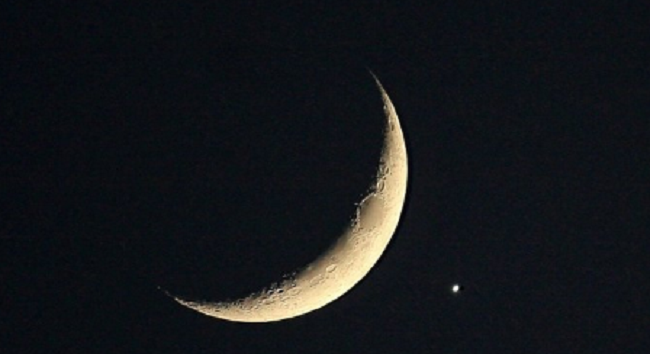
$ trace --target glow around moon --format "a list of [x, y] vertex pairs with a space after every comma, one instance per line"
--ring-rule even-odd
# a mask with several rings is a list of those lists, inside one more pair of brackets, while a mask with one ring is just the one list
[[373, 75], [383, 100], [386, 119], [383, 146], [375, 179], [368, 192], [359, 204], [348, 228], [332, 246], [318, 258], [306, 267], [285, 280], [244, 298], [233, 301], [211, 302], [190, 301], [170, 295], [180, 304], [209, 316], [237, 322], [269, 322], [282, 320], [302, 315], [321, 308], [342, 296], [359, 282], [374, 266], [386, 248], [396, 230], [404, 204], [407, 186], [407, 155], [403, 133], [394, 106], [378, 79]]

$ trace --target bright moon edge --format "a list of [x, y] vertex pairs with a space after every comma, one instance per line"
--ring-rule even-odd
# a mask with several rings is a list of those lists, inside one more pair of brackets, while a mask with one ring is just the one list
[[164, 292], [180, 304], [208, 316], [235, 322], [272, 322], [297, 317], [321, 308], [342, 296], [364, 278], [379, 259], [388, 245], [397, 228], [406, 196], [407, 180], [407, 159], [406, 146], [400, 123], [394, 106], [377, 77], [371, 72], [382, 96], [386, 118], [386, 126], [383, 146], [376, 177], [367, 194], [358, 205], [356, 212], [351, 224], [341, 237], [324, 253], [304, 269], [293, 274], [285, 280], [246, 297], [232, 301], [210, 302], [185, 300], [173, 295], [166, 291]]

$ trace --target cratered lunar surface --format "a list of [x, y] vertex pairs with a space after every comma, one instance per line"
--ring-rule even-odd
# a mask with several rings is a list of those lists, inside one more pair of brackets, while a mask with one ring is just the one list
[[394, 106], [378, 79], [373, 75], [383, 100], [385, 116], [384, 140], [377, 172], [370, 189], [357, 207], [355, 214], [346, 230], [328, 250], [306, 267], [285, 280], [246, 297], [231, 301], [212, 302], [192, 301], [171, 295], [178, 303], [209, 316], [237, 322], [269, 322], [282, 320], [302, 315], [321, 308], [340, 297], [357, 284], [374, 266], [386, 248], [398, 225], [405, 200], [407, 185], [407, 154], [403, 133]]

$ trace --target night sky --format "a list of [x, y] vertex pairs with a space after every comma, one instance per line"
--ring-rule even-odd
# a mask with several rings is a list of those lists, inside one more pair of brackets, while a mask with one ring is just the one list
[[[0, 353], [648, 353], [650, 328], [648, 280], [650, 193], [650, 88], [648, 11], [627, 5], [598, 6], [477, 4], [469, 7], [454, 2], [416, 6], [385, 2], [297, 5], [211, 1], [207, 6], [157, 1], [145, 6], [102, 1], [51, 5], [2, 5], [2, 59], [0, 90]], [[367, 277], [342, 298], [319, 310], [291, 320], [265, 324], [242, 324], [213, 319], [178, 305], [160, 289], [188, 298], [217, 301], [249, 294], [308, 264], [340, 235], [372, 180], [380, 153], [384, 118], [381, 98], [368, 70], [376, 74], [395, 104], [406, 138], [409, 157], [409, 186], [400, 225], [383, 256]], [[465, 290], [456, 294], [450, 290], [458, 282]]]

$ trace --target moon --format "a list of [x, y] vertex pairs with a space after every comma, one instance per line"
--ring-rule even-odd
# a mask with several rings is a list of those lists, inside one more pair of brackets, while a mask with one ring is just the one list
[[351, 289], [369, 273], [387, 247], [398, 225], [405, 200], [407, 187], [407, 155], [404, 135], [394, 106], [379, 80], [371, 73], [380, 92], [384, 104], [385, 120], [384, 138], [378, 168], [371, 186], [359, 203], [350, 224], [333, 245], [308, 266], [283, 280], [249, 296], [232, 301], [210, 302], [187, 300], [168, 294], [180, 304], [203, 314], [220, 319], [238, 322], [272, 322], [297, 317], [321, 308], [339, 298]]

